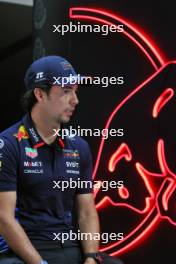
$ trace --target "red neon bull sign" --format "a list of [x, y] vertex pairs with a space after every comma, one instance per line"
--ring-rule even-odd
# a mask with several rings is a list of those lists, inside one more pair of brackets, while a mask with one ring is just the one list
[[[106, 140], [102, 138], [100, 144], [94, 169], [93, 176], [96, 181], [111, 180], [123, 180], [124, 184], [123, 188], [114, 189], [105, 194], [100, 188], [95, 191], [95, 197], [96, 207], [99, 213], [103, 231], [111, 231], [121, 225], [124, 229], [124, 239], [120, 241], [112, 242], [105, 246], [103, 244], [100, 250], [114, 256], [123, 253], [136, 246], [149, 235], [152, 230], [163, 220], [167, 221], [172, 225], [176, 225], [175, 203], [176, 197], [176, 186], [175, 161], [173, 157], [174, 152], [170, 153], [167, 149], [174, 149], [176, 143], [174, 143], [173, 136], [176, 132], [171, 117], [176, 115], [175, 105], [176, 67], [176, 61], [167, 63], [164, 57], [154, 42], [146, 36], [146, 34], [130, 23], [117, 15], [98, 9], [82, 7], [74, 7], [70, 9], [70, 19], [85, 20], [116, 26], [119, 22], [125, 24], [124, 36], [130, 40], [137, 48], [141, 50], [146, 58], [154, 69], [154, 73], [137, 87], [125, 98], [117, 105], [110, 115], [105, 125], [105, 129], [109, 129], [118, 124], [118, 127], [124, 127], [127, 135], [122, 140], [113, 138]], [[109, 220], [112, 217], [117, 219], [117, 226], [109, 226]], [[136, 129], [135, 133], [130, 133], [131, 129]], [[130, 123], [126, 120], [133, 120]], [[124, 215], [121, 220], [121, 215]]]

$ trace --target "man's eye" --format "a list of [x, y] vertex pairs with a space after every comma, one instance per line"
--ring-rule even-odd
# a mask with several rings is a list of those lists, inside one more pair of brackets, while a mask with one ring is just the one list
[[64, 94], [68, 94], [70, 91], [70, 89], [64, 89]]

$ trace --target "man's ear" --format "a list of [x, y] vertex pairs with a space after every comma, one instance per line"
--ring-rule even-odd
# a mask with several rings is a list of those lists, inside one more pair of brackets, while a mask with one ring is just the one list
[[40, 88], [36, 87], [35, 89], [34, 87], [34, 94], [38, 102], [42, 101], [45, 96], [46, 96], [44, 91]]

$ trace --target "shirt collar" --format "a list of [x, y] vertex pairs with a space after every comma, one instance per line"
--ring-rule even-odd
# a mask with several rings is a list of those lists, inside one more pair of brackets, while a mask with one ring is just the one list
[[[28, 133], [32, 143], [33, 147], [34, 148], [38, 148], [44, 146], [42, 145], [47, 145], [42, 139], [38, 133], [35, 127], [29, 112], [23, 117], [22, 121]], [[65, 144], [63, 140], [57, 136], [56, 141], [56, 143], [62, 150], [65, 146]]]

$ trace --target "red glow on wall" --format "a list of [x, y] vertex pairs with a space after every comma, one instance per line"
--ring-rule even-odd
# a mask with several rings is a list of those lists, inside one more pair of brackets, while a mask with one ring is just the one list
[[167, 88], [159, 97], [156, 101], [154, 105], [153, 110], [152, 116], [155, 118], [158, 117], [159, 114], [162, 109], [170, 100], [174, 95], [174, 90], [170, 88]]
[[150, 62], [156, 71], [157, 70], [159, 66], [163, 65], [166, 61], [166, 60], [161, 52], [157, 46], [142, 29], [140, 29], [135, 25], [131, 22], [129, 22], [125, 19], [116, 14], [111, 13], [113, 12], [92, 8], [80, 7], [72, 7], [71, 9], [70, 7], [69, 15], [71, 19], [84, 20], [88, 20], [97, 22], [103, 24], [112, 25], [116, 25], [116, 26], [120, 23], [126, 26], [125, 30], [121, 33], [123, 34], [134, 44], [140, 49]]
[[[176, 175], [170, 170], [166, 160], [163, 139], [159, 139], [157, 143], [157, 159], [160, 170], [159, 172], [151, 172], [145, 168], [139, 161], [135, 162], [136, 171], [143, 181], [145, 186], [148, 191], [149, 195], [145, 200], [145, 208], [142, 210], [137, 209], [126, 202], [121, 203], [115, 202], [107, 195], [96, 204], [97, 211], [109, 206], [113, 206], [124, 207], [144, 217], [143, 218], [142, 222], [135, 227], [123, 240], [112, 243], [100, 249], [113, 256], [115, 256], [126, 252], [142, 242], [163, 218], [164, 219], [168, 220], [171, 224], [176, 225], [176, 221], [169, 214], [169, 202], [174, 192], [176, 192]], [[70, 10], [70, 18], [73, 19], [94, 21], [102, 24], [113, 25], [117, 26], [119, 22], [125, 25], [124, 36], [126, 37], [141, 50], [156, 71], [146, 80], [136, 88], [124, 99], [115, 108], [106, 122], [105, 129], [108, 129], [112, 120], [124, 106], [128, 101], [132, 100], [138, 92], [144, 88], [151, 80], [155, 79], [160, 72], [171, 63], [176, 64], [174, 61], [166, 64], [166, 60], [157, 46], [149, 37], [149, 36], [135, 25], [116, 14], [103, 10], [93, 8], [79, 7], [72, 7]], [[113, 154], [112, 154], [108, 164], [108, 169], [110, 173], [114, 172], [119, 162], [123, 159], [128, 162], [131, 162], [133, 158], [133, 154], [127, 143], [122, 143]], [[156, 119], [164, 107], [174, 95], [173, 89], [167, 88], [157, 99], [152, 110], [152, 117]], [[102, 137], [93, 173], [93, 178], [96, 177], [105, 141]], [[123, 199], [125, 200], [131, 195], [125, 186], [117, 190], [117, 194]], [[164, 180], [158, 190], [152, 180], [157, 177]], [[100, 188], [95, 191], [95, 197], [99, 194]]]
[[[171, 218], [168, 214], [168, 209], [169, 211], [168, 204], [169, 200], [176, 191], [176, 180], [174, 180], [170, 178], [165, 178], [164, 182], [163, 182], [161, 187], [157, 195], [157, 200], [156, 198], [157, 204], [157, 209], [159, 213], [161, 219], [165, 219], [171, 223], [169, 224], [173, 224], [172, 225], [176, 226], [176, 221], [175, 217], [173, 218]], [[174, 209], [175, 212], [175, 208], [171, 208]]]
[[127, 144], [123, 143], [121, 145], [112, 156], [110, 159], [108, 168], [110, 172], [113, 172], [115, 169], [116, 165], [119, 161], [120, 160], [123, 158], [124, 158], [128, 161], [129, 161], [133, 158], [132, 157], [129, 147], [128, 148]]
[[[146, 169], [143, 166], [140, 162], [136, 162], [136, 170], [143, 180], [146, 187], [150, 195], [145, 201], [146, 205], [144, 209], [142, 210], [137, 209], [127, 203], [116, 203], [112, 201], [113, 200], [106, 195], [96, 206], [97, 210], [103, 209], [104, 207], [111, 206], [125, 207], [136, 213], [140, 214], [145, 216], [141, 224], [140, 224], [122, 240], [107, 246], [100, 249], [101, 251], [105, 251], [109, 254], [115, 256], [126, 252], [136, 246], [150, 234], [155, 227], [163, 218], [167, 219], [170, 223], [175, 224], [175, 222], [167, 216], [161, 216], [159, 206], [166, 208], [167, 198], [168, 200], [168, 194], [161, 203], [163, 205], [158, 205], [158, 202], [156, 200], [156, 193], [163, 194], [161, 191], [162, 187], [157, 191], [154, 186], [152, 182], [152, 177], [159, 177], [164, 178], [168, 174], [174, 177], [174, 174], [170, 170], [167, 164], [164, 151], [164, 143], [162, 139], [160, 139], [157, 144], [157, 153], [158, 161], [161, 172], [160, 173], [154, 172], [150, 172]], [[168, 63], [162, 67], [146, 80], [130, 93], [113, 111], [107, 121], [105, 128], [108, 129], [112, 120], [119, 110], [123, 108], [127, 101], [132, 100], [136, 93], [137, 93], [146, 85], [152, 80], [155, 79], [160, 72], [171, 63], [176, 64], [174, 60], [173, 62]], [[98, 152], [97, 158], [94, 169], [93, 176], [95, 178], [99, 164], [105, 140], [106, 139], [102, 138]], [[122, 156], [116, 155], [111, 157], [111, 161], [109, 163], [109, 168], [112, 172], [114, 168], [114, 164], [118, 165], [118, 163], [123, 156], [124, 159], [124, 153]], [[133, 158], [130, 150], [128, 145], [124, 143], [125, 148], [128, 149], [127, 154], [129, 160]], [[117, 154], [119, 149], [112, 155]], [[139, 230], [143, 230], [140, 233]], [[115, 250], [112, 249], [115, 248]]]
[[[133, 207], [125, 203], [114, 203], [108, 196], [104, 197], [101, 201], [97, 206], [97, 209], [103, 208], [110, 205], [117, 206], [127, 207], [130, 209], [135, 211], [140, 214], [147, 214], [142, 223], [135, 228], [129, 235], [125, 237], [123, 241], [117, 242], [107, 247], [101, 248], [102, 252], [103, 251], [109, 250], [118, 245], [119, 246], [125, 244], [125, 242], [142, 228], [142, 226], [146, 225], [146, 222], [149, 222], [146, 228], [137, 236], [129, 243], [125, 246], [121, 246], [118, 251], [111, 253], [111, 255], [115, 255], [126, 252], [128, 250], [139, 243], [143, 239], [153, 230], [156, 224], [160, 222], [163, 218], [167, 219], [171, 224], [176, 225], [176, 221], [172, 220], [168, 215], [163, 215], [160, 210], [161, 206], [166, 212], [168, 209], [168, 201], [174, 191], [176, 191], [176, 176], [169, 168], [166, 161], [164, 146], [164, 140], [160, 139], [157, 145], [157, 154], [159, 167], [161, 172], [159, 173], [150, 172], [143, 167], [138, 161], [136, 164], [136, 169], [143, 179], [148, 190], [150, 195], [146, 201], [146, 207], [144, 211], [137, 210]], [[156, 191], [152, 184], [152, 177], [160, 177], [165, 179], [160, 187], [158, 191]], [[123, 196], [124, 194], [124, 199], [127, 198], [129, 194], [126, 188], [126, 195], [121, 187], [118, 191]], [[150, 218], [151, 214], [155, 211], [154, 217]], [[157, 200], [155, 194], [157, 192]], [[168, 188], [165, 190], [165, 186]], [[165, 184], [167, 180], [167, 185]], [[161, 199], [158, 198], [161, 196]]]
[[[176, 61], [172, 61], [174, 62], [169, 62], [167, 63], [163, 66], [157, 71], [148, 78], [142, 83], [138, 86], [126, 97], [122, 100], [120, 104], [118, 104], [112, 112], [106, 123], [105, 128], [105, 129], [109, 129], [108, 128], [112, 120], [117, 113], [129, 100], [133, 99], [134, 96], [148, 83], [153, 79], [156, 78], [159, 73], [166, 67], [170, 64], [175, 63], [176, 65]], [[96, 160], [93, 174], [93, 178], [94, 178], [97, 172], [98, 165], [100, 160], [100, 155], [101, 157], [103, 147], [104, 145], [105, 140], [106, 139], [102, 138]]]
[[[118, 245], [119, 249], [118, 250], [113, 252], [114, 253], [110, 253], [111, 256], [116, 256], [126, 252], [130, 249], [131, 249], [135, 246], [140, 245], [141, 241], [148, 236], [148, 234], [154, 230], [156, 226], [160, 221], [160, 219], [159, 215], [156, 214], [155, 216], [151, 218], [151, 216], [154, 211], [155, 214], [155, 209], [154, 207], [151, 211], [151, 213], [142, 221], [140, 225], [139, 225], [128, 235], [122, 240], [119, 242], [117, 242], [112, 245], [105, 247], [99, 251], [103, 251], [109, 252], [113, 247], [117, 247]], [[138, 237], [134, 235], [139, 232], [146, 224], [146, 227], [143, 232], [139, 233]], [[125, 244], [126, 241], [130, 241], [132, 236], [134, 239], [126, 245]]]
[[123, 199], [125, 199], [129, 198], [129, 193], [128, 189], [124, 186], [122, 188], [118, 188], [118, 192], [119, 196]]

